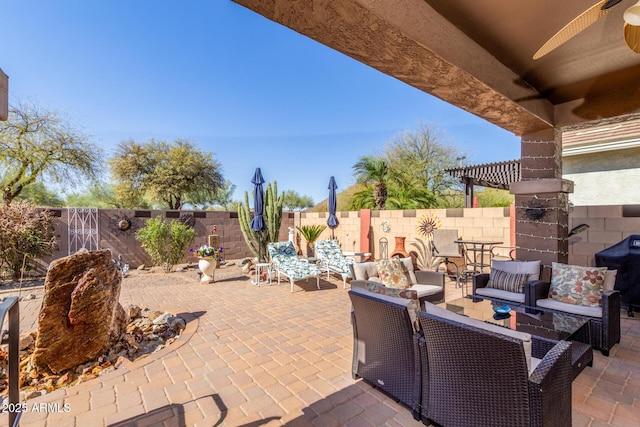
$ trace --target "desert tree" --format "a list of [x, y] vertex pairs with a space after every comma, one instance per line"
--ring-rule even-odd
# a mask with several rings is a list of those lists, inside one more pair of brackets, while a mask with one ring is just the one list
[[43, 108], [32, 102], [26, 102], [10, 107], [8, 120], [0, 123], [0, 183], [2, 187], [2, 199], [7, 206], [22, 193], [25, 188], [39, 181], [73, 187], [80, 183], [91, 181], [99, 177], [101, 172], [102, 152], [79, 127], [72, 124], [55, 111]]
[[458, 166], [459, 158], [464, 157], [464, 153], [457, 147], [453, 141], [447, 140], [443, 131], [433, 124], [421, 123], [417, 130], [404, 131], [393, 138], [385, 145], [384, 156], [389, 168], [389, 179], [392, 183], [398, 199], [403, 199], [402, 195], [410, 195], [405, 199], [414, 201], [415, 206], [408, 206], [405, 208], [428, 208], [439, 207], [444, 196], [460, 186], [459, 182], [454, 178], [448, 175], [444, 170]]
[[309, 208], [314, 205], [313, 200], [310, 196], [306, 196], [300, 195], [297, 191], [293, 190], [287, 190], [284, 194], [283, 206], [287, 208], [288, 211], [292, 212], [295, 210], [301, 210]]
[[183, 139], [177, 139], [172, 143], [151, 139], [142, 143], [130, 140], [118, 144], [116, 152], [109, 162], [112, 176], [116, 183], [118, 199], [130, 201], [143, 197], [155, 205], [159, 203], [162, 207], [170, 209], [181, 209], [186, 202], [196, 206], [214, 199], [219, 188], [223, 186], [223, 178], [220, 163], [213, 158], [212, 154], [198, 149], [193, 142]]

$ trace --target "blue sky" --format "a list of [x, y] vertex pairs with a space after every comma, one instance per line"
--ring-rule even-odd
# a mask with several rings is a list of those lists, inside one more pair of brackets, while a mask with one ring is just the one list
[[4, 0], [0, 20], [4, 40], [0, 45], [0, 66], [8, 76], [10, 104], [27, 98], [61, 112], [87, 132], [110, 155], [118, 142], [131, 138], [141, 142], [150, 138], [172, 140], [185, 137], [197, 143], [201, 149], [212, 152], [223, 167], [223, 176], [237, 186], [235, 198], [252, 189], [250, 181], [256, 167], [261, 167], [265, 181], [277, 180], [280, 190], [292, 189], [319, 202], [326, 197], [329, 178], [334, 175], [340, 191], [353, 183], [352, 166], [360, 156], [380, 152], [388, 140], [404, 130], [416, 130], [420, 123], [434, 123], [448, 139], [467, 153], [470, 164], [516, 159], [520, 156], [520, 138], [493, 125], [260, 16], [228, 0], [162, 1]]

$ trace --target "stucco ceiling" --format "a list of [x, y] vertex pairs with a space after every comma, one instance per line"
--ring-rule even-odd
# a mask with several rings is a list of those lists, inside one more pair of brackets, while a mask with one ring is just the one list
[[462, 108], [518, 135], [553, 127], [564, 130], [632, 117], [640, 117], [640, 56], [627, 48], [623, 38], [623, 12], [637, 0], [623, 0], [605, 16], [566, 43], [540, 59], [532, 60], [533, 55], [547, 40], [572, 19], [598, 1], [590, 0], [355, 0], [232, 0], [266, 17], [424, 91]]

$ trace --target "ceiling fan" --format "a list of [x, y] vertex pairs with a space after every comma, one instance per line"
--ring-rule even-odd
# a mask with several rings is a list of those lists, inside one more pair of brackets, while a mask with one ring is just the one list
[[[611, 8], [623, 0], [602, 0], [579, 15], [566, 25], [553, 36], [534, 54], [533, 59], [538, 59], [550, 52], [570, 39], [607, 14]], [[623, 33], [625, 41], [628, 47], [636, 53], [640, 53], [640, 0], [636, 4], [628, 8], [624, 13], [624, 22]]]

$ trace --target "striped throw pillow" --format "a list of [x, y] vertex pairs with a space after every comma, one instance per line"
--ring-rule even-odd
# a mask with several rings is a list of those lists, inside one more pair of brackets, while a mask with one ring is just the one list
[[524, 274], [515, 274], [492, 268], [490, 273], [490, 277], [486, 287], [493, 288], [516, 293], [524, 293], [524, 285], [528, 280], [530, 274], [522, 273]]

